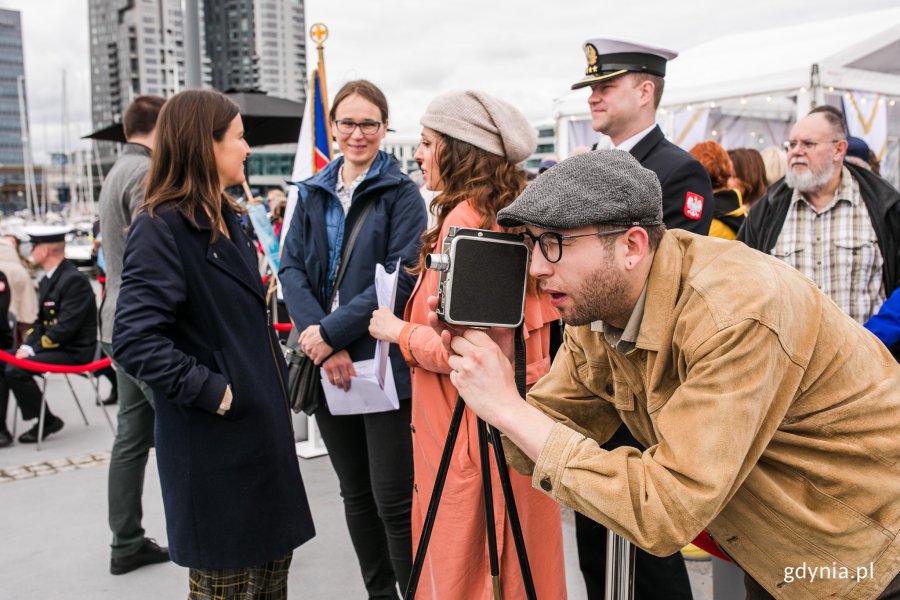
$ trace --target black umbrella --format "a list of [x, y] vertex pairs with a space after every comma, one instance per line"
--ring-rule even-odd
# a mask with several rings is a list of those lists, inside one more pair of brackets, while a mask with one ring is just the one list
[[[245, 138], [250, 146], [257, 146], [297, 142], [302, 120], [304, 105], [291, 100], [267, 95], [263, 92], [237, 91], [225, 94], [239, 106], [245, 130]], [[83, 138], [125, 143], [125, 136], [121, 123], [115, 123], [90, 133]]]

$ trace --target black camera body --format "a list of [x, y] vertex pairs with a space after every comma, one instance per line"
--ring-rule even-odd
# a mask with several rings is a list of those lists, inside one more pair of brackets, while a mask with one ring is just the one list
[[448, 324], [478, 328], [499, 327], [515, 328], [522, 324], [530, 253], [521, 235], [487, 230], [451, 227], [443, 243], [440, 254], [428, 254], [425, 259], [425, 268], [440, 272], [437, 312], [438, 317]]

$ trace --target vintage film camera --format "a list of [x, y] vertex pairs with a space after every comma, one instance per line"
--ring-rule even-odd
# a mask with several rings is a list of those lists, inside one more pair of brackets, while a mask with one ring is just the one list
[[440, 272], [437, 312], [440, 319], [448, 324], [471, 327], [517, 327], [522, 323], [530, 252], [521, 235], [487, 230], [451, 227], [439, 254], [428, 254], [425, 259], [425, 268]]

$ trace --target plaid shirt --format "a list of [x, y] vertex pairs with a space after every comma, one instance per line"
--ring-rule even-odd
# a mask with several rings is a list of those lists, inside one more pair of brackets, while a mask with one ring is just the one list
[[864, 323], [877, 312], [886, 297], [883, 281], [883, 260], [867, 208], [861, 198], [859, 186], [846, 168], [842, 166], [841, 183], [832, 201], [819, 213], [795, 188], [782, 230], [771, 253], [807, 276], [847, 314], [860, 323]]

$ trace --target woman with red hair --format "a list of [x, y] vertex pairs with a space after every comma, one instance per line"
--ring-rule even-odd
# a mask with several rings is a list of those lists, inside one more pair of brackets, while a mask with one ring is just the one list
[[734, 187], [735, 183], [735, 176], [733, 164], [727, 152], [718, 143], [711, 141], [696, 144], [689, 153], [702, 164], [708, 173], [712, 184], [714, 201], [714, 217], [710, 227], [709, 235], [720, 238], [734, 240], [747, 214], [740, 191]]

